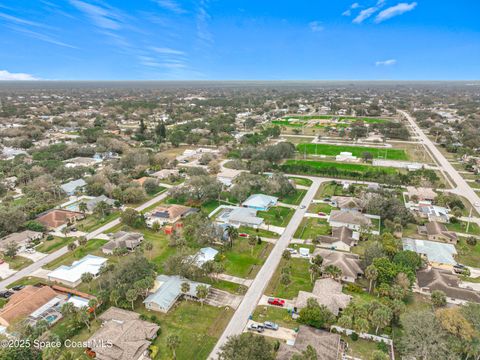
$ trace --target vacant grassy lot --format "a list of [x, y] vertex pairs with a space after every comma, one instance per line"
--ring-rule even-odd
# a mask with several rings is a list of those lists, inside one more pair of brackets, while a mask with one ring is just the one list
[[467, 222], [460, 221], [457, 223], [450, 223], [446, 224], [446, 226], [449, 230], [461, 233], [466, 233], [476, 235], [480, 235], [480, 227], [475, 223], [471, 222], [467, 233]]
[[176, 350], [177, 359], [206, 359], [229, 321], [233, 314], [233, 310], [221, 307], [219, 308], [206, 305], [202, 307], [198, 302], [180, 301], [177, 306], [168, 313], [164, 314], [157, 312], [147, 311], [141, 303], [136, 310], [148, 317], [155, 315], [160, 321], [162, 331], [153, 344], [159, 348], [159, 351], [156, 360], [169, 360], [173, 358], [171, 350], [167, 347], [167, 340], [168, 336], [173, 334], [177, 335], [180, 340], [179, 346]]
[[104, 217], [100, 217], [94, 214], [88, 216], [82, 221], [77, 223], [77, 227], [80, 231], [89, 232], [93, 231], [110, 222], [117, 218], [121, 215], [121, 211], [115, 211]]
[[307, 186], [311, 186], [312, 182], [312, 180], [306, 178], [294, 177], [290, 177], [288, 178], [294, 181], [296, 185]]
[[378, 158], [394, 160], [408, 160], [407, 153], [403, 150], [398, 149], [380, 148], [372, 147], [354, 146], [340, 145], [322, 144], [305, 143], [297, 145], [297, 150], [302, 153], [321, 155], [334, 156], [340, 154], [340, 152], [351, 152], [355, 156], [361, 158], [365, 152], [369, 152], [374, 158]]
[[300, 225], [297, 229], [294, 235], [294, 238], [304, 239], [304, 240], [308, 239], [312, 239], [320, 235], [326, 235], [330, 234], [330, 227], [325, 219], [313, 218], [309, 218], [305, 217], [302, 221]]
[[288, 310], [284, 308], [268, 306], [257, 306], [253, 314], [253, 320], [259, 322], [271, 321], [276, 323], [282, 327], [293, 329], [298, 328], [299, 324], [294, 320]]
[[16, 256], [12, 258], [8, 257], [3, 257], [3, 260], [9, 264], [10, 268], [16, 270], [20, 270], [24, 268], [33, 263], [33, 261], [27, 258], [17, 255]]
[[340, 185], [335, 182], [326, 182], [322, 183], [317, 192], [314, 198], [317, 199], [323, 199], [326, 197], [330, 198], [333, 196], [342, 196], [347, 195], [347, 194], [344, 190], [342, 185]]
[[[309, 261], [305, 259], [293, 258], [288, 261], [282, 258], [280, 263], [268, 285], [265, 294], [271, 296], [289, 299], [292, 299], [298, 295], [298, 291], [302, 290], [305, 291], [310, 291], [313, 289], [313, 285], [310, 279], [309, 266]], [[281, 272], [283, 267], [290, 267], [290, 273], [291, 283], [287, 286], [280, 283]]]
[[290, 122], [286, 120], [274, 120], [273, 119], [272, 124], [276, 125], [292, 127], [301, 127], [306, 125], [298, 122]]
[[256, 216], [263, 218], [266, 224], [276, 226], [282, 227], [286, 227], [294, 213], [294, 209], [280, 206], [276, 206], [271, 208], [267, 211], [258, 211]]
[[322, 212], [326, 214], [330, 214], [330, 213], [333, 208], [333, 207], [328, 204], [324, 203], [313, 203], [309, 206], [308, 211], [308, 212], [313, 213], [317, 213]]
[[94, 240], [89, 240], [85, 246], [79, 246], [74, 250], [58, 258], [44, 266], [44, 268], [49, 269], [54, 269], [61, 265], [70, 265], [75, 261], [80, 259], [89, 254], [92, 254], [100, 256], [102, 255], [100, 248], [109, 241], [98, 239], [92, 239]]
[[252, 246], [249, 244], [248, 239], [240, 238], [234, 241], [233, 249], [227, 247], [225, 252], [220, 255], [225, 264], [225, 273], [231, 275], [243, 278], [253, 278], [259, 270], [272, 249], [273, 245], [266, 242]]
[[308, 190], [300, 189], [295, 189], [295, 192], [287, 196], [282, 197], [278, 200], [281, 202], [292, 205], [299, 205], [301, 202], [307, 191]]
[[455, 259], [460, 263], [465, 265], [474, 267], [478, 267], [480, 263], [480, 239], [475, 246], [469, 245], [466, 242], [464, 238], [460, 238], [456, 246], [458, 254]]
[[51, 240], [45, 240], [35, 248], [36, 251], [44, 253], [51, 253], [57, 250], [62, 247], [67, 245], [75, 240], [75, 238], [71, 237], [67, 237], [63, 238], [59, 237], [55, 237]]
[[243, 226], [242, 225], [239, 229], [239, 233], [245, 233], [250, 235], [251, 236], [256, 236], [275, 239], [279, 238], [278, 234], [267, 230], [261, 229], [254, 229], [249, 227]]

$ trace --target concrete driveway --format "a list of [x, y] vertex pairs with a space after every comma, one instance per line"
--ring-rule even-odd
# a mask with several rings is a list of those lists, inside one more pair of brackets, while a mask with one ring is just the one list
[[288, 309], [292, 309], [294, 306], [294, 301], [289, 299], [282, 299], [280, 300], [285, 300], [285, 305], [282, 307], [277, 306], [268, 304], [268, 299], [271, 297], [263, 294], [258, 304], [258, 306], [269, 306], [283, 309], [287, 310]]
[[210, 290], [205, 302], [207, 304], [218, 307], [228, 306], [236, 310], [242, 299], [242, 296], [236, 295], [214, 288], [210, 288]]
[[47, 256], [47, 254], [35, 251], [36, 252], [30, 253], [23, 251], [24, 252], [20, 252], [16, 255], [32, 260], [34, 262], [35, 262]]
[[[296, 338], [297, 333], [294, 330], [282, 327], [279, 327], [278, 330], [274, 330], [266, 329], [262, 332], [261, 333], [255, 332], [257, 334], [286, 341], [294, 341]], [[244, 332], [248, 332], [252, 331], [247, 329], [250, 324], [263, 324], [253, 321], [254, 320], [249, 320], [246, 327], [245, 326]]]
[[0, 278], [5, 279], [14, 274], [18, 271], [11, 269], [10, 268], [9, 264], [5, 262], [6, 263], [4, 263], [0, 265]]

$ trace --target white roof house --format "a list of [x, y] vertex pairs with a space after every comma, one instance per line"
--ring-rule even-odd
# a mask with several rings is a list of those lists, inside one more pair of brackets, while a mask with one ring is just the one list
[[86, 184], [86, 182], [82, 179], [77, 179], [79, 180], [74, 180], [64, 184], [60, 185], [61, 189], [68, 195], [73, 195], [77, 189], [79, 189], [85, 186]]
[[246, 207], [258, 210], [267, 210], [271, 207], [276, 205], [278, 200], [278, 198], [277, 197], [261, 194], [253, 194], [241, 204], [245, 207]]
[[48, 280], [54, 282], [59, 282], [65, 284], [69, 286], [74, 287], [81, 283], [81, 276], [86, 273], [91, 273], [95, 278], [99, 273], [101, 268], [108, 260], [105, 258], [89, 254], [83, 258], [77, 261], [74, 261], [71, 266], [62, 265], [48, 274]]
[[256, 228], [262, 225], [264, 221], [264, 219], [256, 216], [257, 209], [229, 206], [222, 209], [216, 219], [217, 222], [222, 223], [228, 224], [237, 228], [243, 225]]
[[457, 263], [453, 256], [457, 254], [455, 246], [453, 244], [443, 243], [433, 241], [407, 238], [402, 239], [403, 246], [403, 250], [408, 250], [413, 251], [427, 258], [430, 263], [435, 267], [452, 266]]
[[211, 247], [206, 247], [201, 249], [194, 255], [194, 259], [195, 263], [198, 267], [200, 267], [205, 263], [209, 261], [213, 261], [218, 253], [218, 250], [215, 249]]

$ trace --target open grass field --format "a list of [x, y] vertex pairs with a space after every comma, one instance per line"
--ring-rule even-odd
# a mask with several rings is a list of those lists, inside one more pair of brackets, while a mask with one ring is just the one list
[[9, 264], [10, 268], [16, 270], [20, 270], [32, 264], [34, 262], [33, 261], [27, 258], [17, 255], [13, 258], [7, 257], [2, 258]]
[[296, 185], [307, 186], [311, 186], [312, 182], [312, 180], [306, 178], [296, 177], [290, 177], [288, 178], [294, 181]]
[[450, 223], [446, 224], [446, 226], [448, 230], [457, 232], [462, 233], [466, 233], [474, 235], [480, 235], [480, 227], [475, 223], [471, 222], [467, 233], [467, 222], [460, 221], [457, 223]]
[[293, 116], [286, 116], [282, 119], [293, 119], [301, 121], [316, 120], [316, 119], [321, 120], [326, 120], [336, 118], [340, 121], [345, 122], [352, 123], [358, 121], [362, 121], [366, 123], [372, 124], [377, 123], [385, 123], [391, 120], [383, 118], [367, 117], [355, 117], [349, 116], [327, 115], [317, 115], [299, 116], [295, 115]]
[[[298, 295], [298, 291], [302, 290], [305, 291], [312, 291], [313, 285], [310, 279], [309, 266], [309, 261], [305, 259], [293, 258], [288, 261], [282, 258], [280, 263], [269, 283], [265, 292], [266, 295], [282, 298], [292, 299]], [[291, 283], [287, 286], [280, 283], [281, 272], [283, 267], [290, 267], [290, 273]]]
[[157, 312], [147, 311], [141, 303], [135, 311], [145, 314], [148, 317], [155, 315], [160, 321], [162, 331], [153, 343], [159, 350], [155, 360], [168, 360], [173, 359], [173, 355], [167, 344], [167, 340], [168, 336], [174, 334], [178, 336], [180, 340], [176, 353], [177, 359], [206, 359], [229, 321], [233, 314], [233, 310], [229, 309], [213, 307], [208, 305], [201, 306], [198, 302], [180, 301], [177, 306], [166, 314]]
[[59, 237], [55, 237], [51, 240], [45, 240], [35, 248], [36, 251], [44, 253], [51, 253], [57, 250], [62, 247], [67, 245], [75, 240], [75, 238], [71, 237], [64, 237], [66, 238]]
[[87, 232], [91, 232], [112, 221], [119, 217], [121, 215], [121, 211], [115, 211], [110, 214], [106, 216], [102, 217], [95, 215], [89, 215], [83, 220], [77, 223], [77, 228], [81, 231]]
[[283, 227], [287, 226], [294, 213], [294, 209], [280, 206], [276, 206], [271, 208], [267, 211], [258, 211], [256, 216], [263, 218], [266, 224], [276, 226]]
[[460, 237], [456, 247], [458, 254], [455, 259], [462, 264], [473, 267], [478, 267], [480, 263], [480, 241], [477, 241], [477, 244], [473, 246], [467, 244], [464, 238]]
[[45, 265], [44, 268], [53, 270], [54, 269], [61, 265], [70, 265], [75, 261], [80, 259], [89, 254], [93, 254], [96, 255], [101, 256], [100, 248], [109, 241], [98, 239], [92, 239], [94, 240], [89, 240], [85, 246], [79, 246], [74, 250], [64, 255]]
[[279, 238], [278, 234], [271, 231], [266, 230], [262, 229], [254, 229], [249, 227], [243, 226], [242, 225], [239, 229], [239, 233], [245, 233], [250, 235], [251, 236], [256, 236], [275, 239]]
[[336, 156], [342, 152], [350, 152], [354, 156], [361, 158], [365, 152], [368, 152], [375, 158], [394, 160], [408, 160], [408, 157], [405, 151], [400, 149], [381, 148], [371, 147], [355, 146], [341, 145], [321, 144], [304, 143], [297, 145], [297, 152], [318, 155]]
[[282, 197], [278, 200], [281, 202], [292, 205], [299, 205], [301, 202], [307, 191], [308, 190], [300, 189], [295, 189], [295, 192], [287, 196]]
[[225, 273], [231, 275], [243, 278], [254, 278], [257, 273], [265, 261], [273, 247], [272, 243], [262, 242], [261, 244], [257, 244], [252, 247], [248, 242], [248, 239], [240, 238], [234, 241], [233, 249], [227, 247], [226, 251], [219, 256], [224, 259], [225, 269]]
[[313, 218], [309, 218], [305, 217], [302, 221], [294, 234], [294, 238], [304, 239], [305, 240], [314, 238], [320, 235], [326, 235], [330, 234], [330, 227], [325, 219]]
[[309, 206], [308, 211], [310, 213], [317, 213], [322, 212], [326, 214], [330, 214], [330, 213], [333, 208], [333, 207], [328, 204], [324, 203], [313, 203]]

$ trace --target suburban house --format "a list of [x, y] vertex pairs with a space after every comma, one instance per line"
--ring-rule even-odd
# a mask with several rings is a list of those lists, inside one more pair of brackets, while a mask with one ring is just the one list
[[139, 233], [120, 231], [117, 232], [109, 236], [110, 241], [102, 247], [102, 251], [104, 254], [111, 255], [113, 254], [116, 248], [125, 248], [130, 251], [134, 250], [137, 247], [141, 244], [144, 239], [143, 234]]
[[[181, 296], [186, 296], [191, 299], [197, 299], [196, 292], [197, 286], [204, 285], [209, 289], [210, 285], [192, 281], [177, 275], [172, 276], [162, 275], [156, 276], [155, 285], [150, 294], [143, 302], [148, 310], [157, 311], [167, 313]], [[185, 282], [191, 285], [188, 292], [184, 294], [181, 290], [181, 284]]]
[[435, 221], [443, 223], [449, 223], [449, 209], [439, 206], [433, 205], [428, 201], [420, 201], [420, 203], [409, 206], [409, 209], [422, 218], [426, 218], [430, 221]]
[[157, 207], [146, 215], [146, 221], [147, 225], [151, 227], [156, 221], [161, 225], [168, 223], [174, 223], [187, 216], [193, 213], [198, 211], [198, 209], [193, 208], [181, 205], [171, 205], [167, 206], [161, 206]]
[[253, 194], [242, 203], [242, 206], [248, 208], [257, 210], [262, 211], [266, 211], [271, 207], [276, 205], [278, 201], [277, 197], [261, 194]]
[[60, 185], [60, 187], [66, 194], [70, 196], [74, 195], [77, 191], [81, 190], [82, 188], [86, 186], [86, 184], [85, 180], [81, 179], [77, 179], [64, 184]]
[[15, 293], [10, 297], [8, 301], [0, 311], [0, 325], [7, 327], [13, 323], [28, 316], [44, 306], [57, 297], [57, 293], [49, 286], [35, 287], [37, 286], [27, 285], [26, 287]]
[[80, 204], [85, 204], [87, 213], [93, 213], [96, 207], [99, 203], [104, 202], [110, 206], [114, 206], [115, 200], [111, 199], [104, 195], [101, 195], [97, 197], [83, 195], [78, 197], [74, 197], [70, 200], [60, 205], [60, 208], [66, 209], [71, 211], [75, 211], [80, 212]]
[[342, 284], [334, 279], [329, 278], [317, 279], [312, 292], [299, 291], [297, 298], [295, 300], [295, 306], [297, 310], [301, 309], [307, 305], [307, 300], [310, 298], [314, 298], [320, 305], [324, 305], [336, 316], [344, 309], [348, 306], [352, 298], [350, 295], [342, 294]]
[[102, 162], [103, 161], [99, 158], [80, 157], [76, 157], [64, 161], [65, 165], [66, 168], [85, 167], [90, 167]]
[[436, 221], [432, 221], [427, 223], [423, 226], [418, 226], [418, 233], [426, 236], [430, 240], [448, 242], [446, 243], [456, 244], [458, 241], [458, 237], [456, 233], [452, 231], [449, 231], [445, 225]]
[[218, 250], [215, 249], [211, 247], [206, 247], [201, 249], [194, 255], [193, 256], [193, 260], [196, 266], [201, 267], [203, 266], [203, 264], [209, 261], [213, 261], [218, 253]]
[[[150, 359], [148, 350], [152, 340], [156, 338], [160, 326], [156, 324], [146, 321], [140, 319], [140, 314], [114, 307], [111, 307], [98, 317], [102, 325], [87, 341], [88, 347], [86, 351], [88, 356], [99, 360], [131, 360]], [[112, 344], [108, 347], [104, 344]]]
[[363, 274], [363, 270], [361, 268], [361, 263], [358, 255], [336, 251], [329, 250], [325, 249], [315, 249], [313, 253], [313, 258], [317, 255], [322, 256], [323, 260], [323, 266], [333, 265], [339, 268], [342, 272], [342, 281], [347, 282], [353, 283], [357, 278]]
[[349, 252], [351, 248], [357, 244], [359, 240], [359, 233], [348, 228], [349, 227], [341, 226], [343, 227], [332, 228], [332, 235], [322, 235], [317, 237], [318, 246], [338, 250], [345, 251]]
[[101, 196], [95, 197], [86, 201], [85, 202], [87, 209], [88, 212], [91, 213], [93, 212], [98, 204], [102, 202], [106, 203], [107, 205], [114, 206], [115, 202], [115, 200], [111, 199], [104, 195], [99, 195]]
[[4, 251], [8, 245], [12, 243], [16, 245], [19, 250], [21, 251], [28, 247], [33, 241], [41, 239], [43, 237], [43, 233], [29, 230], [23, 230], [25, 231], [10, 234], [0, 239], [0, 251]]
[[239, 170], [238, 170], [226, 168], [222, 168], [221, 172], [220, 172], [215, 176], [217, 176], [217, 180], [221, 182], [225, 186], [229, 187], [233, 184], [233, 180], [243, 171]]
[[179, 174], [179, 170], [177, 169], [162, 169], [150, 175], [160, 180], [168, 179], [169, 178], [173, 176], [178, 176]]
[[52, 230], [59, 230], [64, 227], [72, 224], [79, 220], [83, 219], [85, 216], [83, 213], [79, 212], [62, 209], [53, 209], [45, 212], [39, 215], [35, 220]]
[[363, 207], [362, 207], [360, 199], [354, 197], [340, 196], [333, 196], [330, 201], [332, 205], [333, 206], [338, 208], [342, 210], [352, 210], [361, 211]]
[[450, 244], [432, 241], [407, 238], [402, 238], [403, 250], [408, 250], [413, 251], [420, 255], [434, 267], [452, 270], [452, 267], [457, 264], [457, 263], [454, 257], [457, 253], [454, 245]]
[[343, 210], [332, 210], [329, 217], [328, 221], [330, 226], [334, 228], [346, 227], [352, 230], [356, 231], [365, 230], [369, 230], [373, 234], [379, 234], [379, 229], [373, 224], [372, 219], [376, 219], [380, 220], [380, 217], [372, 215], [366, 215], [357, 211]]
[[319, 360], [338, 360], [342, 359], [342, 355], [341, 338], [339, 334], [335, 334], [327, 331], [318, 329], [308, 326], [300, 325], [295, 341], [293, 345], [289, 345], [289, 343], [281, 342], [279, 349], [276, 355], [276, 360], [290, 360], [295, 355], [302, 355], [302, 352], [306, 350], [309, 345], [313, 347], [317, 354]]
[[47, 279], [52, 282], [59, 282], [71, 287], [75, 287], [82, 282], [81, 278], [83, 274], [88, 273], [92, 274], [94, 278], [99, 274], [100, 270], [104, 265], [108, 259], [89, 254], [79, 260], [73, 262], [71, 266], [63, 265], [54, 270], [47, 275]]
[[429, 295], [435, 290], [443, 291], [446, 294], [448, 303], [461, 304], [468, 302], [473, 302], [480, 303], [480, 293], [472, 289], [465, 287], [461, 287], [458, 277], [447, 270], [437, 269], [432, 267], [430, 268], [424, 269], [417, 271], [417, 285], [413, 290], [417, 292]]
[[264, 223], [264, 219], [256, 216], [257, 210], [251, 208], [247, 208], [231, 206], [225, 206], [220, 212], [216, 218], [216, 222], [228, 224], [232, 226], [237, 228], [243, 225], [249, 227], [256, 228], [260, 227]]
[[[407, 186], [407, 194], [410, 201], [415, 202], [424, 201], [428, 201], [432, 202], [436, 199], [437, 195], [435, 191], [431, 188], [430, 188]], [[416, 198], [416, 201], [412, 201], [412, 198]]]

